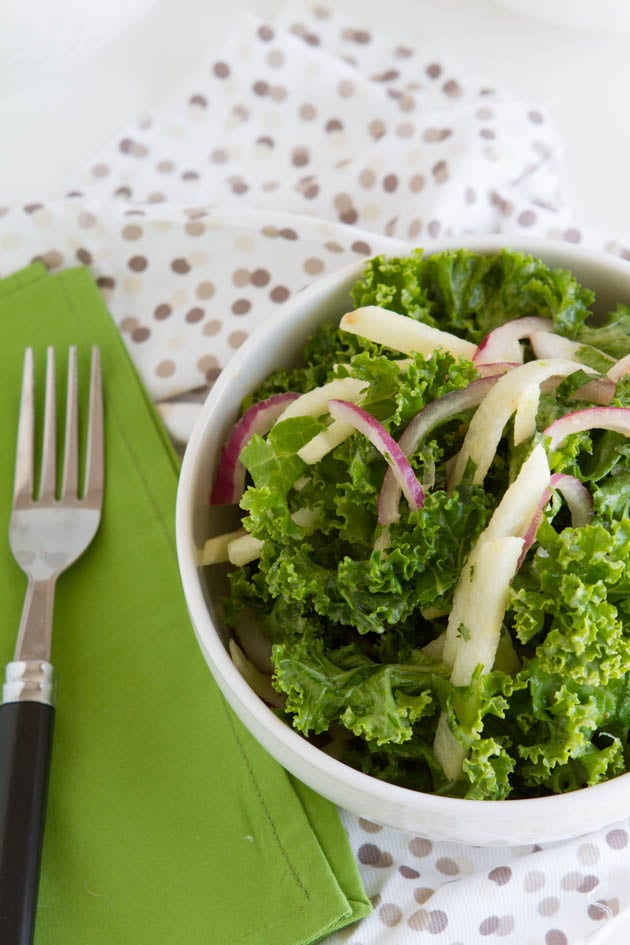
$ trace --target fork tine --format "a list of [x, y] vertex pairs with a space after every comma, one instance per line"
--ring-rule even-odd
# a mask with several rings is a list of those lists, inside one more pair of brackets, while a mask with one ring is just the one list
[[14, 489], [14, 498], [31, 499], [33, 494], [34, 442], [34, 418], [33, 395], [34, 372], [33, 349], [29, 347], [25, 351], [19, 414]]
[[103, 487], [103, 402], [101, 369], [99, 349], [93, 346], [91, 363], [90, 396], [88, 426], [86, 474], [85, 480], [84, 499], [100, 503]]
[[68, 362], [67, 391], [64, 454], [63, 476], [61, 498], [77, 495], [78, 487], [78, 389], [77, 366], [77, 351], [76, 346], [69, 347]]
[[38, 499], [45, 499], [54, 498], [56, 481], [56, 392], [54, 348], [50, 347], [47, 350], [44, 419], [41, 475]]

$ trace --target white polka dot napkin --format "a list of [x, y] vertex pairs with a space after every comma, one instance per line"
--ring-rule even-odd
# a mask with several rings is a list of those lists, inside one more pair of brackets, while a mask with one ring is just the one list
[[[476, 77], [462, 73], [430, 39], [398, 43], [346, 20], [327, 6], [290, 3], [272, 25], [250, 18], [151, 114], [119, 135], [69, 182], [69, 192], [57, 201], [0, 209], [0, 274], [7, 274], [39, 256], [52, 270], [82, 263], [90, 267], [149, 392], [175, 440], [184, 444], [209, 387], [229, 358], [263, 319], [302, 287], [356, 259], [383, 251], [402, 252], [438, 237], [521, 232], [593, 244], [630, 260], [630, 244], [583, 230], [573, 219], [562, 189], [562, 143], [546, 110], [522, 101]], [[459, 945], [499, 940], [509, 945], [572, 945], [595, 941], [630, 909], [630, 851], [628, 823], [553, 847], [484, 850], [441, 843], [379, 827], [341, 812], [375, 909], [368, 919], [328, 940], [331, 945], [389, 945], [423, 941]]]

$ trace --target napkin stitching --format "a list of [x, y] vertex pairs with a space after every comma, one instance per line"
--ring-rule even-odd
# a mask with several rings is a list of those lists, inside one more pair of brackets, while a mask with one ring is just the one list
[[[264, 814], [271, 827], [273, 837], [298, 887], [302, 892], [307, 900], [311, 899], [310, 892], [304, 884], [281, 841], [275, 822], [267, 806], [263, 795], [261, 791], [254, 771], [251, 766], [233, 719], [224, 700], [221, 701], [230, 727], [232, 731], [244, 764], [251, 780], [255, 787], [256, 794]], [[277, 924], [279, 920], [258, 927], [239, 937], [230, 941], [234, 942], [241, 941], [253, 932], [258, 932]], [[289, 914], [293, 915], [298, 914], [304, 910], [307, 905], [304, 904]]]

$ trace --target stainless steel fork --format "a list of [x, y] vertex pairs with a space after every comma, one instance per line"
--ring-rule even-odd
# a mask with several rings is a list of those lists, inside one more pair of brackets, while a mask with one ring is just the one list
[[54, 592], [57, 577], [82, 555], [94, 537], [100, 521], [103, 492], [103, 405], [99, 349], [92, 350], [86, 461], [83, 489], [79, 490], [78, 376], [76, 347], [69, 348], [62, 485], [57, 487], [55, 353], [50, 347], [47, 354], [43, 433], [39, 485], [35, 491], [35, 448], [34, 361], [32, 348], [25, 353], [18, 427], [14, 493], [9, 536], [14, 558], [29, 578], [13, 661], [7, 664], [0, 708], [0, 942], [4, 945], [32, 945], [54, 715], [55, 673], [50, 659]]

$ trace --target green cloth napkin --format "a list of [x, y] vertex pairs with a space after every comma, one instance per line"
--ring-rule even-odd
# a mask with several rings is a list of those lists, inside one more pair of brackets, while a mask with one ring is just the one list
[[133, 367], [120, 336], [87, 269], [73, 269], [50, 275], [36, 263], [0, 282], [0, 432], [3, 459], [0, 469], [0, 564], [4, 618], [0, 636], [0, 655], [6, 663], [12, 656], [26, 580], [10, 555], [6, 539], [11, 500], [17, 409], [24, 347], [34, 345], [41, 377], [46, 345], [58, 347], [58, 369], [62, 378], [68, 344], [79, 344], [81, 380], [86, 379], [90, 345], [100, 345], [104, 373], [106, 424], [106, 494], [100, 531], [85, 555], [57, 582], [52, 659], [58, 674], [57, 712], [35, 945], [293, 945], [314, 942], [371, 911], [346, 836], [334, 806], [292, 780], [249, 735], [224, 702], [197, 647], [183, 599], [174, 544], [174, 514], [178, 460]]

